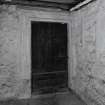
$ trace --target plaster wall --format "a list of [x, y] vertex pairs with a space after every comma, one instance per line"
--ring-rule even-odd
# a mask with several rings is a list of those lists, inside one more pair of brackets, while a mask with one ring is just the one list
[[78, 10], [71, 13], [71, 32], [72, 50], [72, 67], [73, 69], [71, 71], [71, 87], [75, 92], [81, 96], [83, 100], [88, 104], [86, 105], [105, 105], [105, 1], [103, 0], [97, 0], [85, 6]]
[[[0, 8], [0, 100], [18, 98], [16, 99], [30, 98], [32, 94], [31, 93], [31, 21], [42, 21], [61, 22], [67, 22], [69, 27], [70, 20], [69, 13], [63, 12], [60, 10], [54, 10], [50, 9], [38, 8], [27, 7], [16, 5], [1, 5]], [[69, 36], [70, 36], [68, 33], [68, 38], [71, 39]]]
[[[22, 38], [23, 32], [23, 27], [22, 29], [23, 21], [22, 16], [20, 12], [19, 13], [15, 6], [2, 5], [0, 8], [0, 100], [10, 98], [26, 98], [30, 97], [30, 91], [32, 90], [29, 90], [30, 86], [30, 80], [29, 73], [26, 68], [28, 68], [27, 66], [26, 55], [25, 57], [26, 51], [24, 47], [25, 47], [23, 43], [23, 36]], [[26, 72], [23, 71], [26, 70]], [[21, 60], [22, 59], [24, 60]]]
[[55, 12], [51, 10], [43, 10], [32, 8], [24, 8], [12, 5], [13, 6], [4, 5], [0, 6], [0, 99], [13, 98], [30, 98], [31, 96], [31, 77], [30, 46], [31, 27], [30, 24], [31, 21], [44, 21], [61, 22], [65, 22], [69, 23], [68, 34], [68, 54], [69, 52], [68, 59], [69, 59], [68, 64], [69, 82], [68, 80], [69, 87], [73, 89], [76, 93], [80, 95], [85, 102], [89, 105], [104, 105], [105, 103], [105, 37], [104, 33], [105, 27], [105, 21], [104, 23], [105, 17], [105, 1], [103, 0], [97, 0], [72, 13], [67, 13], [60, 11], [59, 10]]

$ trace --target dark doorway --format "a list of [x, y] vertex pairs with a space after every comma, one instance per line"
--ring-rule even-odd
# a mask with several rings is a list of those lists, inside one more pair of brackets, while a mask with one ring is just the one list
[[68, 87], [68, 65], [67, 61], [68, 57], [67, 50], [67, 24], [65, 23], [46, 22], [40, 22], [32, 21], [31, 24], [32, 33], [31, 36], [31, 58], [32, 66], [31, 64], [32, 73], [31, 86], [32, 94], [36, 93], [40, 94], [47, 93], [51, 93], [61, 91]]

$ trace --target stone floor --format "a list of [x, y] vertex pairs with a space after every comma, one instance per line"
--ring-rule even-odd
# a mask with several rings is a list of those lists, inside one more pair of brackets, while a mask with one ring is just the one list
[[23, 100], [12, 100], [2, 101], [1, 100], [0, 105], [86, 105], [80, 98], [71, 91], [72, 92], [66, 92], [54, 94], [50, 94], [36, 97], [32, 97], [31, 99]]

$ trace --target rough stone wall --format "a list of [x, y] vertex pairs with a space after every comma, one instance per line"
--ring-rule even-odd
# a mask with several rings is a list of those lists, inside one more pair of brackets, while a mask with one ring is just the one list
[[80, 9], [71, 13], [71, 17], [72, 27], [71, 31], [72, 45], [72, 69], [71, 74], [72, 78], [71, 83], [72, 84], [71, 88], [77, 92], [88, 105], [105, 105], [105, 1], [103, 0], [97, 0]]
[[[96, 1], [91, 3], [77, 11], [73, 12], [70, 14], [71, 22], [71, 39], [72, 61], [71, 65], [72, 69], [71, 68], [70, 78], [72, 77], [71, 81], [70, 79], [71, 84], [71, 88], [77, 92], [88, 105], [104, 105], [105, 103], [105, 34], [105, 2], [104, 0], [98, 0]], [[10, 6], [4, 5], [0, 7], [0, 99], [9, 98], [25, 98], [30, 97], [30, 72], [26, 70], [27, 68], [27, 62], [26, 57], [27, 49], [25, 49], [27, 43], [24, 36], [24, 39], [23, 36], [25, 30], [23, 29], [25, 24], [23, 25], [24, 21], [23, 17], [24, 13], [23, 13], [15, 6]]]
[[0, 8], [0, 99], [13, 98], [20, 98], [29, 97], [30, 92], [29, 88], [30, 84], [29, 80], [30, 81], [28, 77], [22, 76], [22, 68], [20, 67], [21, 61], [20, 63], [20, 59], [24, 59], [22, 58], [23, 56], [21, 50], [21, 42], [22, 44], [21, 36], [22, 32], [21, 31], [22, 26], [21, 14], [16, 8], [16, 6], [10, 6], [2, 5]]
[[11, 5], [0, 5], [0, 100], [9, 99], [7, 98], [13, 99], [13, 98], [17, 99], [24, 98], [30, 98], [31, 96], [31, 62], [30, 60], [31, 56], [30, 52], [31, 30], [31, 21], [37, 19], [44, 18], [41, 20], [45, 20], [49, 21], [50, 20], [55, 22], [56, 21], [65, 21], [69, 22], [70, 18], [69, 17], [69, 13], [64, 12], [57, 10], [56, 11], [51, 9], [28, 7], [29, 6]]

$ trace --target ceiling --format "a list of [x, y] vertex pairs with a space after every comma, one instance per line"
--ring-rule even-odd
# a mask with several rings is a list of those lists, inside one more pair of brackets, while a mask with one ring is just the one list
[[[41, 1], [45, 1], [52, 2], [63, 3], [67, 3], [68, 4], [73, 3], [77, 3], [85, 0], [38, 0]], [[34, 0], [34, 1], [35, 1], [36, 0]]]
[[57, 8], [65, 10], [69, 10], [73, 7], [81, 2], [86, 1], [84, 0], [0, 0], [2, 3], [14, 4], [18, 5], [16, 4], [23, 5], [37, 6], [40, 7], [38, 6], [43, 7]]
[[59, 7], [63, 9], [68, 10], [70, 9], [81, 2], [85, 1], [86, 0], [27, 0], [30, 2], [37, 2], [46, 3], [44, 4], [49, 6], [52, 5], [54, 6], [55, 4], [55, 7]]

